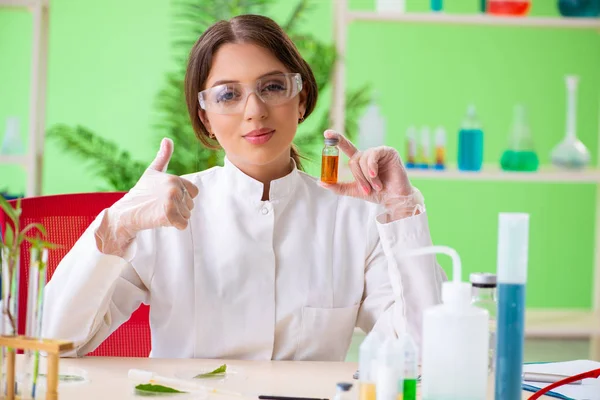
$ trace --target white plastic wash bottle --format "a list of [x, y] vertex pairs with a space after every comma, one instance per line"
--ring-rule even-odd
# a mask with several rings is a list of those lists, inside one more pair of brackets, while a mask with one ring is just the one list
[[422, 365], [422, 400], [485, 400], [487, 393], [488, 372], [489, 316], [487, 311], [471, 305], [471, 285], [461, 281], [461, 262], [456, 250], [442, 246], [433, 246], [410, 251], [407, 256], [439, 253], [449, 255], [453, 263], [453, 281], [442, 283], [442, 299], [443, 303], [425, 310], [423, 322]]

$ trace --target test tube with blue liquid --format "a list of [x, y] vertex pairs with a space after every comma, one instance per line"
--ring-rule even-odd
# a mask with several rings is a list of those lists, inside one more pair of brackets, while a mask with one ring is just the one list
[[529, 215], [524, 213], [499, 213], [498, 263], [498, 306], [497, 329], [495, 391], [495, 400], [521, 400], [521, 395], [525, 314], [525, 288], [527, 277], [529, 222]]

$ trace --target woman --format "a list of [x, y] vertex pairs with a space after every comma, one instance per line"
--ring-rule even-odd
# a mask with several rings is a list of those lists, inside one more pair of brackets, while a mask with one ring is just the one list
[[247, 15], [216, 23], [201, 36], [191, 51], [185, 82], [187, 105], [196, 136], [207, 146], [221, 146], [226, 154], [225, 165], [178, 178], [164, 172], [174, 150], [172, 141], [163, 139], [158, 155], [132, 190], [122, 199], [99, 215], [58, 267], [46, 291], [44, 336], [74, 340], [79, 356], [92, 351], [143, 302], [151, 305], [152, 357], [324, 360], [344, 360], [355, 326], [393, 336], [406, 329], [419, 341], [422, 309], [440, 302], [439, 288], [445, 276], [433, 257], [401, 259], [402, 251], [431, 244], [426, 215], [419, 192], [412, 188], [396, 151], [386, 146], [359, 152], [343, 135], [326, 130], [325, 137], [339, 137], [341, 149], [348, 155], [356, 182], [324, 186], [299, 170], [301, 162], [292, 142], [298, 125], [314, 110], [318, 91], [311, 69], [279, 26], [267, 17]]

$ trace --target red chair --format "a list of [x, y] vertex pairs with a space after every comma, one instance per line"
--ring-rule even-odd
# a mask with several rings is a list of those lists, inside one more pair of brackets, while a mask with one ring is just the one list
[[[102, 210], [109, 207], [125, 194], [121, 192], [106, 193], [92, 193], [70, 194], [26, 198], [22, 200], [22, 213], [20, 219], [20, 223], [22, 227], [34, 222], [43, 224], [47, 230], [47, 240], [63, 247], [49, 251], [48, 270], [49, 281], [60, 261], [71, 248], [90, 224]], [[94, 356], [148, 357], [151, 349], [151, 337], [149, 323], [149, 306], [141, 305], [139, 309], [132, 314], [131, 318], [110, 335], [99, 347], [87, 356]], [[20, 262], [19, 311], [18, 332], [24, 335], [26, 318], [26, 299], [27, 293], [30, 245], [27, 243], [22, 246]], [[0, 229], [4, 237], [7, 216], [0, 210]]]

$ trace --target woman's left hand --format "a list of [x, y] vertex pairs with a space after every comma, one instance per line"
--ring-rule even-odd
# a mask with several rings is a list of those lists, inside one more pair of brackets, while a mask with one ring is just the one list
[[360, 152], [347, 138], [333, 130], [326, 130], [323, 135], [327, 138], [339, 138], [339, 149], [349, 157], [349, 167], [355, 179], [355, 182], [330, 184], [319, 182], [322, 186], [338, 194], [355, 197], [383, 205], [391, 215], [391, 219], [395, 220], [420, 213], [418, 205], [423, 202], [419, 191], [412, 187], [405, 169], [398, 153], [395, 149], [387, 146], [382, 146], [368, 149]]

